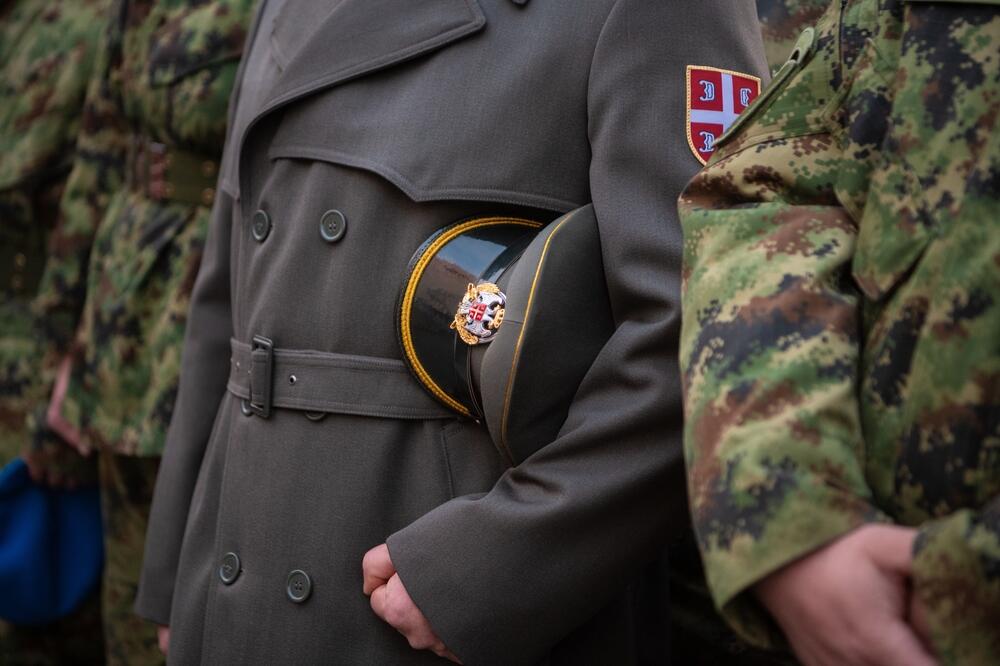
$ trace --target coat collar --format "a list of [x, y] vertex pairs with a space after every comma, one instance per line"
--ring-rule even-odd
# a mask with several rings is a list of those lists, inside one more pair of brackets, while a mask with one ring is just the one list
[[408, 60], [444, 46], [482, 29], [487, 20], [476, 0], [341, 0], [322, 23], [290, 58], [281, 75], [259, 112], [258, 117], [299, 98]]

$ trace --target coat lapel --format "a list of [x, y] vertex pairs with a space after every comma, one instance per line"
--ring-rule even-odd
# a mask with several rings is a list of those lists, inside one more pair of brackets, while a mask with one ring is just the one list
[[264, 114], [295, 99], [413, 58], [436, 49], [480, 30], [485, 24], [485, 17], [476, 0], [341, 0], [297, 52], [289, 55], [289, 61], [258, 115]]

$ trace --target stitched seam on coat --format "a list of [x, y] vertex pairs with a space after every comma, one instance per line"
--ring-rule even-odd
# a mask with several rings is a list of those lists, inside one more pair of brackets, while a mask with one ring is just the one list
[[585, 204], [542, 194], [492, 188], [450, 188], [434, 189], [422, 188], [394, 169], [384, 164], [338, 151], [309, 146], [286, 144], [273, 147], [268, 154], [269, 159], [292, 158], [312, 158], [348, 166], [363, 168], [385, 177], [415, 202], [448, 199], [478, 199], [501, 203], [536, 206], [560, 212], [567, 212]]

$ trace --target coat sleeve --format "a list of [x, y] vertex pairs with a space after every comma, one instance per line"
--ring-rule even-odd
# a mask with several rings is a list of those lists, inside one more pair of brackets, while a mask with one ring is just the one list
[[[120, 56], [120, 34], [117, 17], [112, 19], [102, 37], [85, 98], [73, 165], [61, 200], [59, 222], [50, 237], [46, 265], [38, 293], [32, 305], [44, 342], [63, 354], [68, 350], [78, 327], [87, 291], [87, 275], [91, 249], [114, 192], [120, 191], [124, 185], [128, 145], [128, 128], [124, 121], [114, 70], [115, 62]], [[115, 3], [113, 8], [120, 9], [120, 3]]]
[[672, 530], [687, 529], [680, 436], [681, 412], [676, 351], [678, 343], [681, 239], [674, 201], [699, 164], [686, 143], [685, 70], [690, 63], [766, 75], [754, 5], [713, 0], [693, 4], [620, 0], [611, 8], [593, 53], [588, 99], [591, 192], [601, 237], [606, 278], [617, 329], [586, 375], [557, 439], [502, 476], [486, 496], [454, 498], [393, 535], [387, 540], [392, 559], [408, 591], [444, 641], [466, 664], [528, 664], [543, 658], [549, 648], [621, 592]]
[[863, 444], [857, 403], [859, 352], [859, 294], [850, 277], [858, 227], [831, 187], [841, 163], [838, 144], [818, 110], [839, 70], [836, 42], [840, 15], [832, 10], [817, 25], [816, 51], [800, 71], [782, 70], [734, 137], [725, 137], [715, 159], [691, 181], [678, 202], [685, 240], [684, 259], [683, 324], [680, 353], [685, 400], [685, 448], [692, 516], [714, 601], [731, 625], [752, 642], [765, 645], [781, 642], [780, 634], [748, 589], [769, 573], [875, 517], [859, 457]]
[[943, 664], [994, 663], [1000, 653], [1000, 635], [996, 629], [1000, 624], [1000, 495], [979, 511], [961, 510], [941, 519], [928, 522], [921, 526], [914, 552], [913, 573], [913, 588], [926, 608], [934, 647]]
[[[904, 496], [875, 499], [868, 481], [890, 478], [900, 459], [885, 451], [905, 442], [886, 442], [878, 421], [894, 424], [895, 413], [864, 402], [866, 386], [880, 370], [867, 343], [877, 337], [879, 312], [887, 303], [865, 299], [864, 284], [886, 284], [862, 278], [859, 249], [897, 250], [906, 245], [888, 233], [903, 224], [905, 207], [914, 190], [894, 179], [891, 160], [871, 159], [894, 146], [884, 135], [888, 121], [928, 152], [926, 136], [972, 136], [972, 130], [921, 126], [924, 103], [912, 103], [901, 91], [934, 89], [923, 76], [930, 70], [947, 79], [952, 70], [920, 52], [934, 41], [904, 32], [901, 41], [927, 66], [881, 61], [843, 72], [861, 46], [846, 47], [848, 39], [875, 47], [864, 35], [879, 19], [892, 27], [884, 50], [892, 54], [892, 35], [899, 36], [898, 18], [870, 3], [855, 3], [852, 14], [835, 2], [816, 26], [815, 52], [800, 70], [783, 77], [736, 135], [723, 142], [718, 158], [693, 180], [679, 200], [685, 239], [684, 323], [681, 340], [686, 420], [685, 445], [693, 519], [713, 596], [728, 621], [748, 639], [763, 644], [782, 639], [750, 591], [760, 579], [866, 522], [890, 520], [877, 506], [912, 525], [927, 515], [898, 508], [914, 505], [920, 484], [937, 475], [929, 457]], [[912, 583], [932, 611], [937, 648], [981, 649], [992, 635], [996, 650], [998, 507], [995, 499], [979, 511], [962, 510], [921, 525]], [[965, 143], [951, 140], [949, 146], [935, 148], [933, 160], [918, 152], [915, 161], [936, 173], [950, 173], [947, 165], [971, 163]], [[948, 202], [983, 200], [969, 176], [963, 193], [943, 188]], [[943, 384], [928, 392], [944, 401], [952, 398]], [[981, 496], [993, 497], [996, 480], [983, 482]], [[967, 657], [958, 663], [992, 663], [996, 657]], [[942, 36], [942, 24], [915, 22]], [[889, 373], [895, 382], [909, 370], [892, 368]], [[970, 469], [966, 478], [989, 478]], [[875, 168], [857, 168], [867, 158]], [[934, 513], [959, 508], [938, 505]], [[875, 141], [871, 152], [858, 147]], [[963, 122], [981, 122], [972, 113]], [[962, 42], [944, 39], [952, 49]]]
[[88, 54], [73, 53], [70, 57], [79, 58], [76, 67], [67, 70], [66, 77], [78, 74], [86, 77], [86, 92], [77, 122], [76, 149], [59, 204], [57, 223], [49, 237], [45, 267], [39, 287], [31, 305], [38, 347], [37, 358], [41, 370], [31, 380], [31, 391], [39, 400], [27, 420], [32, 435], [25, 443], [25, 454], [51, 474], [86, 482], [92, 475], [93, 461], [85, 461], [47, 427], [46, 412], [58, 364], [62, 357], [74, 351], [74, 342], [82, 322], [83, 306], [87, 295], [90, 254], [113, 195], [123, 188], [128, 147], [128, 129], [124, 121], [114, 68], [120, 53], [120, 33], [115, 12], [110, 12], [113, 18], [97, 31]]

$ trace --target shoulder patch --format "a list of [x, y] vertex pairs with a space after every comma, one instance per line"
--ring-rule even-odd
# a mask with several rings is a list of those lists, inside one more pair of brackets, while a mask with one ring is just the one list
[[688, 65], [686, 69], [686, 130], [688, 143], [694, 155], [702, 164], [706, 164], [716, 148], [716, 142], [761, 92], [761, 78], [744, 73], [706, 66]]

